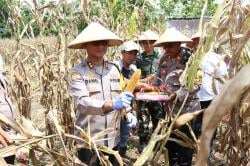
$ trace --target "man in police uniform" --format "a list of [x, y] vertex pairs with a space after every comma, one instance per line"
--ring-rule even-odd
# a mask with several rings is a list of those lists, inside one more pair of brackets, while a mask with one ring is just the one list
[[[119, 135], [118, 130], [114, 128], [115, 123], [114, 120], [114, 112], [130, 107], [131, 101], [133, 97], [132, 93], [125, 92], [121, 93], [120, 78], [120, 72], [116, 65], [108, 61], [104, 60], [104, 56], [106, 53], [108, 47], [121, 45], [122, 41], [119, 37], [98, 23], [91, 23], [69, 44], [69, 48], [78, 49], [86, 49], [87, 57], [82, 63], [72, 68], [69, 75], [69, 89], [70, 93], [73, 97], [76, 109], [77, 109], [76, 116], [76, 126], [80, 126], [83, 130], [87, 131], [88, 125], [89, 124], [91, 129], [91, 133], [92, 138], [96, 134], [108, 128], [113, 128], [113, 131], [104, 136], [103, 142], [102, 140], [95, 143], [99, 145], [104, 145], [110, 148], [117, 146], [117, 142]], [[78, 151], [78, 156], [81, 161], [88, 165], [95, 165], [99, 163], [94, 158], [95, 154], [87, 148], [83, 148]], [[108, 158], [113, 165], [117, 165], [113, 155]], [[80, 136], [78, 129], [74, 132], [78, 136]]]
[[[190, 42], [191, 40], [185, 36], [175, 29], [167, 29], [159, 39], [155, 42], [154, 46], [163, 47], [165, 51], [165, 56], [161, 59], [158, 76], [159, 75], [166, 85], [169, 92], [171, 92], [170, 97], [165, 109], [170, 116], [175, 116], [181, 107], [181, 106], [184, 101], [185, 97], [188, 93], [188, 89], [187, 87], [181, 85], [179, 79], [181, 74], [185, 67], [185, 64], [182, 64], [182, 58], [180, 54], [181, 52], [181, 42]], [[172, 141], [168, 141], [166, 146], [168, 150], [169, 158], [169, 162], [170, 166], [176, 165], [185, 166], [191, 166], [192, 160], [193, 150], [189, 148], [180, 145]], [[181, 114], [192, 111], [200, 109], [199, 101], [197, 95], [198, 89], [195, 90], [189, 93], [189, 96], [182, 110]], [[191, 134], [190, 134], [188, 126], [185, 125], [179, 128], [179, 130], [184, 133], [191, 138]], [[172, 138], [181, 139], [174, 134], [170, 134]], [[175, 104], [175, 106], [172, 113], [168, 108], [172, 108], [173, 104]], [[176, 103], [172, 102], [176, 99]]]
[[[116, 62], [122, 74], [125, 79], [130, 79], [132, 75], [137, 69], [137, 67], [133, 64], [138, 55], [138, 54], [140, 50], [139, 45], [132, 41], [127, 41], [121, 46], [121, 50], [122, 58], [120, 61]], [[126, 152], [128, 139], [131, 128], [135, 128], [136, 126], [137, 120], [133, 113], [131, 107], [128, 111], [127, 109], [127, 119], [123, 119], [121, 120], [120, 131], [119, 150], [119, 154], [123, 157], [125, 156]]]
[[160, 78], [165, 79], [166, 76], [174, 70], [182, 69], [186, 66], [183, 64], [181, 64], [182, 59], [181, 50], [181, 43], [184, 42], [191, 42], [191, 40], [185, 36], [180, 32], [177, 30], [173, 28], [170, 28], [166, 30], [159, 39], [154, 44], [155, 47], [163, 47], [164, 51], [164, 54], [160, 60], [159, 66], [158, 75]]
[[[138, 127], [139, 144], [138, 150], [139, 152], [143, 152], [142, 151], [146, 145], [150, 137], [150, 132], [152, 132], [156, 127], [160, 118], [162, 117], [162, 107], [161, 103], [157, 102], [152, 102], [138, 101], [137, 104], [138, 107], [137, 116], [139, 126]], [[136, 60], [136, 64], [137, 68], [141, 69], [142, 73], [142, 79], [144, 79], [149, 76], [156, 73], [157, 72], [157, 68], [159, 64], [159, 54], [154, 49], [153, 44], [159, 37], [158, 35], [153, 32], [149, 30], [147, 30], [141, 34], [137, 40], [144, 50], [139, 56]], [[151, 121], [152, 121], [153, 128], [151, 130], [149, 126]]]

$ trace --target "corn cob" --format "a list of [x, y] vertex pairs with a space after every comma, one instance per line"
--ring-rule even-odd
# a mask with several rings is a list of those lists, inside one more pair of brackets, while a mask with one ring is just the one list
[[139, 69], [137, 69], [133, 74], [126, 87], [124, 91], [126, 92], [130, 92], [133, 93], [133, 91], [134, 91], [139, 80], [141, 76], [141, 70]]
[[[134, 91], [139, 80], [141, 76], [141, 70], [139, 69], [137, 69], [133, 74], [131, 77], [131, 79], [129, 80], [127, 85], [125, 89], [124, 90], [125, 92], [129, 92], [133, 93], [133, 91]], [[124, 108], [121, 112], [121, 116], [123, 119], [124, 117], [126, 121], [127, 120], [127, 116], [126, 111]]]

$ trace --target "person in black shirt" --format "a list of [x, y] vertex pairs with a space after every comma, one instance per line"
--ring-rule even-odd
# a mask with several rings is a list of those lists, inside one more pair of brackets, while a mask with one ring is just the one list
[[[139, 45], [132, 41], [128, 41], [123, 44], [121, 48], [122, 58], [120, 61], [116, 62], [122, 74], [125, 79], [130, 79], [132, 75], [135, 71], [137, 69], [135, 65], [133, 64], [135, 59], [136, 59], [139, 52]], [[135, 116], [132, 114], [132, 110], [131, 107], [128, 111], [126, 120], [124, 119], [121, 120], [120, 129], [120, 137], [118, 151], [119, 149], [119, 154], [123, 157], [125, 156], [127, 147], [127, 143], [130, 131], [130, 129], [136, 127], [137, 120]]]

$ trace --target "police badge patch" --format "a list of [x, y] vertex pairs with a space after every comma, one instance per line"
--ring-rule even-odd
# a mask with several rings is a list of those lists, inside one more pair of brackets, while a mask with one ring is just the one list
[[96, 76], [96, 74], [94, 73], [89, 72], [91, 73], [86, 74], [86, 77], [91, 78], [95, 78]]
[[71, 75], [71, 80], [75, 81], [76, 80], [80, 78], [81, 78], [81, 77], [80, 73], [76, 72], [72, 72]]

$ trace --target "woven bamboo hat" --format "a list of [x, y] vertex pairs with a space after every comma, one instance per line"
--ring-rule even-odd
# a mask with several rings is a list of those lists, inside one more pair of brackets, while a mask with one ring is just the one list
[[154, 32], [150, 30], [146, 30], [148, 31], [142, 32], [142, 34], [138, 37], [137, 41], [155, 41], [159, 39], [159, 35]]
[[192, 42], [192, 40], [187, 37], [183, 34], [174, 28], [170, 28], [166, 30], [154, 44], [155, 47], [161, 47], [164, 43], [175, 42]]
[[192, 40], [196, 38], [200, 38], [201, 37], [201, 33], [200, 32], [196, 32], [191, 38]]
[[101, 25], [99, 23], [93, 22], [94, 23], [90, 23], [75, 39], [68, 45], [68, 48], [77, 49], [84, 49], [86, 43], [96, 41], [100, 41], [104, 40], [108, 41], [108, 46], [117, 46], [121, 44], [122, 43], [122, 39], [120, 38], [112, 32]]

